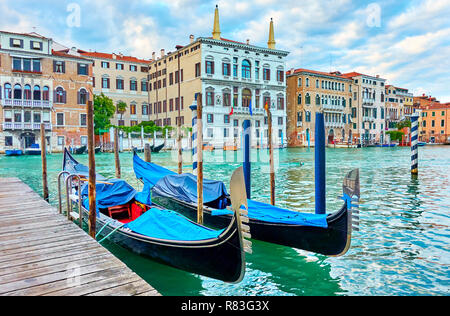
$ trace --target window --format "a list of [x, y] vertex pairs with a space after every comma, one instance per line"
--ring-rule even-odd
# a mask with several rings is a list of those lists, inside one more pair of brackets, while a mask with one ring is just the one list
[[38, 59], [33, 59], [33, 72], [41, 72], [41, 61]]
[[258, 80], [259, 80], [260, 69], [259, 66], [260, 62], [259, 61], [255, 61], [255, 79]]
[[223, 106], [231, 106], [231, 93], [229, 92], [224, 92], [223, 95]]
[[58, 113], [56, 114], [57, 120], [57, 126], [64, 126], [64, 113]]
[[316, 88], [319, 88], [319, 80], [316, 80]]
[[238, 127], [239, 125], [239, 120], [235, 119], [234, 121], [233, 119], [233, 125], [234, 127]]
[[14, 85], [14, 89], [13, 93], [14, 95], [14, 99], [18, 100], [22, 99], [22, 89], [20, 85], [19, 84], [15, 84], [17, 85]]
[[23, 48], [23, 40], [21, 39], [17, 39], [11, 38], [10, 41], [10, 47], [21, 48]]
[[298, 94], [297, 101], [298, 105], [301, 105], [302, 103], [302, 95], [300, 94]]
[[283, 117], [278, 117], [278, 125], [283, 125]]
[[116, 79], [116, 89], [119, 90], [124, 90], [124, 80], [122, 79]]
[[143, 80], [145, 81], [141, 81], [141, 91], [146, 92], [148, 91], [148, 85], [147, 81]]
[[[317, 106], [319, 106], [321, 102], [320, 96], [317, 94], [316, 97], [316, 102], [315, 102]], [[344, 106], [345, 108], [345, 103]]]
[[143, 104], [142, 107], [142, 115], [148, 115], [148, 106], [147, 104]]
[[306, 105], [310, 105], [311, 103], [311, 98], [309, 93], [307, 93], [305, 97], [305, 103]]
[[132, 115], [136, 115], [136, 104], [132, 104], [134, 103], [130, 104], [130, 114]]
[[34, 85], [33, 92], [33, 100], [41, 100], [41, 92], [40, 87], [36, 85], [35, 87]]
[[81, 145], [85, 146], [86, 144], [87, 146], [88, 141], [88, 137], [86, 136], [81, 136], [80, 139]]
[[207, 123], [211, 124], [214, 123], [214, 115], [212, 114], [207, 114]]
[[208, 61], [207, 59], [205, 66], [206, 64], [206, 73], [211, 75], [214, 74], [214, 62], [212, 61]]
[[116, 69], [119, 70], [124, 70], [124, 64], [120, 63], [116, 63]]
[[26, 71], [30, 72], [32, 71], [31, 64], [31, 59], [25, 58], [22, 60], [23, 64], [23, 70]]
[[223, 137], [225, 138], [229, 137], [229, 129], [228, 128], [224, 128], [223, 132], [224, 130]]
[[263, 68], [263, 80], [268, 81], [270, 81], [270, 69], [268, 68]]
[[7, 82], [4, 86], [4, 98], [7, 99], [11, 99], [12, 97], [12, 89], [10, 84], [8, 83]]
[[282, 96], [278, 96], [277, 99], [277, 109], [280, 110], [284, 110], [284, 97]]
[[104, 68], [109, 68], [110, 66], [109, 62], [103, 62], [105, 61], [101, 62], [101, 67]]
[[137, 81], [135, 79], [131, 79], [130, 82], [130, 90], [133, 91], [137, 91]]
[[83, 105], [87, 103], [88, 99], [88, 94], [87, 92], [84, 88], [82, 89], [78, 92], [78, 104]]
[[25, 84], [24, 91], [24, 99], [27, 100], [31, 100], [31, 86], [27, 84], [26, 86]]
[[137, 72], [138, 67], [135, 65], [130, 65], [129, 69], [130, 67], [130, 71], [135, 72]]
[[280, 70], [277, 70], [277, 81], [280, 82], [284, 82], [284, 71]]
[[214, 92], [208, 91], [206, 93], [206, 105], [209, 106], [214, 106]]
[[441, 127], [444, 127], [445, 125], [445, 120], [441, 120]]
[[105, 89], [109, 89], [110, 87], [110, 79], [106, 77], [102, 78], [102, 88]]
[[66, 102], [66, 92], [62, 87], [58, 87], [55, 91], [55, 103], [65, 104]]
[[197, 63], [195, 66], [195, 76], [197, 77], [201, 76], [201, 63]]
[[80, 114], [80, 126], [87, 126], [87, 114]]
[[302, 85], [302, 78], [298, 78], [298, 87], [301, 87]]
[[224, 115], [224, 122], [225, 124], [229, 124], [230, 123], [230, 119], [229, 115]]
[[309, 82], [309, 78], [306, 78], [306, 87], [309, 87], [310, 86]]
[[86, 64], [78, 64], [78, 75], [83, 75], [87, 76], [88, 74], [88, 65]]
[[249, 61], [247, 60], [243, 60], [242, 63], [242, 78], [250, 79], [251, 77], [251, 66]]
[[13, 137], [11, 136], [5, 136], [5, 146], [13, 146]]
[[230, 76], [231, 74], [231, 67], [230, 63], [223, 63], [223, 76]]
[[57, 73], [65, 73], [65, 62], [63, 61], [54, 61], [53, 66], [54, 72]]
[[57, 140], [58, 145], [63, 146], [64, 144], [64, 136], [59, 136], [58, 135]]

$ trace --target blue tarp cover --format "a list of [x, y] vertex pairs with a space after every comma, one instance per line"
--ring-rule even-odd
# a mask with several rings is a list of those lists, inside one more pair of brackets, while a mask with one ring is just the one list
[[[191, 174], [184, 174], [180, 175], [169, 175], [162, 178], [157, 182], [153, 189], [156, 192], [164, 196], [172, 196], [186, 202], [197, 203], [197, 177]], [[209, 203], [224, 197], [225, 199], [228, 194], [225, 186], [223, 182], [204, 179], [203, 182], [203, 199], [204, 203]]]
[[125, 225], [128, 228], [135, 232], [149, 237], [168, 240], [185, 241], [196, 241], [217, 238], [225, 230], [218, 230], [216, 231], [193, 223], [183, 216], [175, 212], [167, 210], [161, 210], [156, 208], [152, 208], [135, 220]]
[[[248, 213], [249, 218], [260, 220], [266, 222], [287, 224], [319, 227], [328, 228], [327, 219], [327, 215], [307, 213], [302, 213], [277, 207], [264, 203], [251, 200], [248, 200]], [[213, 210], [211, 215], [215, 216], [227, 214], [232, 214], [232, 212], [225, 209], [226, 210]]]
[[148, 163], [144, 161], [136, 154], [134, 154], [133, 159], [133, 166], [136, 177], [141, 180], [145, 183], [146, 182], [152, 187], [162, 178], [168, 175], [176, 175], [176, 173], [172, 171], [158, 165], [152, 163]]
[[[97, 213], [99, 209], [101, 209], [126, 204], [132, 200], [135, 196], [137, 192], [126, 181], [117, 179], [112, 179], [107, 182], [111, 184], [101, 183], [96, 183], [96, 199]], [[89, 209], [88, 188], [88, 183], [85, 183], [82, 188], [81, 194], [83, 198], [83, 206], [87, 209]]]

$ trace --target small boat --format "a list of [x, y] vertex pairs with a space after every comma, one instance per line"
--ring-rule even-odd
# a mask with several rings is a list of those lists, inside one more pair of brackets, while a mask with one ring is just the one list
[[421, 147], [425, 146], [428, 144], [425, 142], [418, 142], [418, 146]]
[[328, 147], [331, 148], [357, 148], [357, 145], [356, 144], [340, 143], [336, 143], [332, 144], [329, 144]]
[[25, 149], [25, 155], [41, 155], [41, 150], [39, 146], [39, 144], [34, 144], [29, 147], [30, 148]]
[[81, 146], [73, 149], [73, 153], [78, 155], [87, 153], [87, 146], [85, 145], [83, 146]]
[[209, 144], [204, 144], [203, 146], [203, 150], [206, 151], [210, 151], [210, 152], [214, 151], [214, 146], [213, 146]]
[[6, 150], [5, 152], [6, 156], [19, 156], [23, 155], [23, 151], [19, 149], [14, 149], [10, 150]]
[[153, 146], [152, 144], [151, 148], [151, 152], [154, 153], [158, 153], [164, 148], [165, 144], [164, 143], [158, 146]]
[[[351, 207], [355, 200], [359, 200], [359, 170], [355, 169], [344, 178], [344, 204], [340, 210], [330, 214], [320, 214], [302, 213], [277, 207], [248, 199], [248, 210], [249, 224], [252, 234], [252, 238], [330, 256], [340, 256], [345, 254], [350, 247], [352, 228], [352, 211]], [[133, 166], [136, 177], [151, 189], [153, 200], [167, 208], [178, 212], [191, 219], [195, 218], [197, 211], [197, 188], [194, 184], [196, 180], [194, 175], [189, 174], [179, 175], [157, 164], [144, 162], [135, 152], [133, 159]], [[204, 179], [203, 199], [204, 203], [204, 222], [206, 226], [214, 228], [223, 228], [229, 224], [232, 213], [229, 209], [229, 197], [223, 182]]]
[[[126, 181], [115, 179], [96, 184], [96, 200], [97, 210], [96, 227], [97, 235], [107, 238], [112, 242], [138, 254], [185, 271], [232, 283], [239, 283], [245, 275], [245, 251], [250, 252], [250, 242], [243, 237], [248, 235], [248, 227], [241, 222], [246, 221], [245, 212], [239, 209], [241, 205], [247, 206], [242, 168], [238, 168], [233, 174], [231, 180], [231, 198], [233, 202], [233, 216], [228, 226], [223, 229], [215, 230], [200, 225], [176, 212], [168, 210], [150, 202], [150, 192], [144, 188], [143, 192], [137, 193]], [[86, 182], [81, 189], [82, 203], [82, 216], [84, 220], [88, 219], [89, 211], [88, 186]], [[79, 165], [64, 165], [62, 170], [82, 170], [81, 176], [85, 174], [86, 166]], [[66, 150], [63, 164], [71, 164], [75, 161]]]

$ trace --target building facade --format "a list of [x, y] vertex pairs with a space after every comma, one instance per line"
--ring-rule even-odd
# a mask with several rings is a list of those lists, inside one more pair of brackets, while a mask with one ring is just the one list
[[413, 95], [407, 91], [408, 89], [401, 88], [390, 85], [386, 85], [385, 92], [386, 90], [385, 105], [385, 123], [386, 129], [392, 130], [396, 130], [396, 124], [410, 116], [414, 112], [413, 105]]
[[0, 152], [10, 149], [25, 149], [36, 143], [40, 143], [40, 133], [41, 123], [45, 126], [46, 138], [50, 151], [60, 151], [66, 146], [87, 144], [86, 110], [86, 102], [90, 98], [92, 67], [92, 61], [78, 55], [75, 50], [66, 49], [52, 40], [34, 33], [26, 34], [0, 32], [0, 119], [1, 123], [0, 134]]
[[161, 50], [161, 56], [152, 62], [149, 67], [150, 75], [150, 119], [155, 121], [159, 126], [177, 126], [179, 120], [184, 127], [191, 127], [192, 111], [188, 108], [194, 101], [195, 94], [201, 91], [203, 108], [203, 140], [217, 148], [233, 143], [239, 146], [242, 132], [242, 122], [248, 118], [252, 123], [252, 142], [254, 146], [267, 144], [267, 120], [263, 104], [270, 105], [273, 118], [273, 134], [280, 144], [286, 144], [285, 69], [285, 58], [289, 53], [275, 49], [273, 22], [271, 22], [268, 46], [267, 48], [250, 45], [249, 41], [244, 43], [221, 38], [218, 16], [218, 9], [216, 8], [213, 37], [202, 37], [195, 39], [190, 35], [190, 43], [185, 46], [177, 46], [175, 51], [165, 54], [165, 50]]
[[429, 105], [421, 106], [421, 128], [419, 132], [419, 140], [425, 142], [446, 144], [450, 144], [450, 103], [440, 104]]
[[111, 54], [95, 52], [88, 52], [79, 50], [81, 55], [94, 61], [93, 66], [93, 92], [97, 95], [103, 94], [112, 99], [115, 105], [121, 101], [127, 105], [125, 112], [118, 111], [110, 123], [120, 126], [132, 126], [149, 120], [148, 81], [148, 65], [151, 60], [144, 60], [129, 56], [124, 56], [121, 54]]
[[351, 115], [353, 83], [351, 79], [344, 77], [338, 73], [329, 73], [303, 69], [296, 69], [287, 72], [287, 122], [288, 144], [291, 147], [314, 145], [315, 125], [315, 121], [316, 111], [322, 110], [324, 113], [325, 125], [328, 144], [341, 143], [347, 143], [352, 141]]
[[371, 76], [355, 72], [343, 74], [344, 77], [353, 79], [353, 103], [351, 108], [352, 126], [352, 132], [353, 140], [363, 145], [367, 145], [386, 142], [385, 131], [385, 84], [386, 80], [377, 76]]

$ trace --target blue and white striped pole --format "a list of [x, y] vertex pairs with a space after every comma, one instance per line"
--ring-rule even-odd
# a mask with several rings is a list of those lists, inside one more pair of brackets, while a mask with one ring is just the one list
[[315, 129], [315, 214], [326, 214], [326, 172], [325, 133], [324, 116], [323, 112], [318, 111], [316, 112]]
[[418, 173], [418, 125], [419, 113], [416, 112], [412, 114], [411, 119], [411, 173], [415, 175], [419, 174]]
[[243, 125], [243, 144], [244, 142], [243, 151], [243, 169], [245, 185], [246, 186], [247, 198], [250, 199], [251, 197], [251, 163], [250, 159], [251, 145], [250, 147], [251, 141], [251, 137], [250, 139], [251, 131], [251, 124], [250, 120], [244, 120]]
[[194, 103], [189, 108], [193, 111], [192, 116], [192, 149], [193, 169], [193, 175], [197, 176], [198, 161], [197, 157], [198, 147], [197, 139], [198, 135], [197, 124], [197, 94], [196, 93]]

